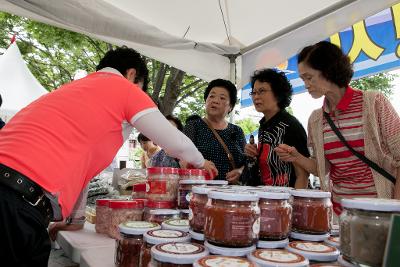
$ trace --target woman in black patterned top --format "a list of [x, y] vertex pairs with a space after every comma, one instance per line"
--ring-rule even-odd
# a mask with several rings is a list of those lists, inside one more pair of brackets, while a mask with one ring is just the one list
[[245, 150], [247, 155], [251, 157], [257, 157], [258, 161], [260, 178], [262, 184], [276, 186], [287, 186], [299, 188], [307, 188], [308, 184], [308, 173], [300, 167], [289, 162], [281, 161], [274, 150], [279, 144], [285, 144], [289, 143], [305, 156], [309, 156], [307, 145], [307, 136], [303, 127], [299, 121], [284, 109], [290, 105], [292, 94], [292, 88], [284, 73], [271, 69], [265, 69], [260, 71], [256, 71], [251, 78], [252, 89], [251, 94], [253, 102], [257, 111], [263, 113], [265, 117], [261, 118], [258, 138], [259, 146], [247, 144]]
[[[221, 79], [217, 79], [210, 82], [205, 91], [204, 95], [206, 115], [203, 119], [198, 116], [192, 116], [192, 118], [187, 120], [184, 132], [192, 141], [205, 158], [213, 162], [218, 169], [219, 175], [214, 179], [225, 180], [232, 184], [238, 183], [243, 171], [246, 159], [244, 153], [245, 139], [244, 134], [241, 128], [233, 124], [229, 123], [225, 120], [226, 116], [232, 111], [236, 102], [237, 94], [237, 88], [229, 81]], [[228, 148], [233, 157], [235, 165], [235, 169], [232, 168], [226, 152], [206, 123], [205, 118], [220, 136]]]

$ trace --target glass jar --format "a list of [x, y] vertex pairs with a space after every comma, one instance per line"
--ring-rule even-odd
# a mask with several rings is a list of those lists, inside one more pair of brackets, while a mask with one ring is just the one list
[[346, 206], [346, 203], [344, 198], [341, 203], [342, 203], [343, 210], [341, 214], [339, 219], [340, 223], [340, 229], [339, 227], [340, 235], [340, 249], [344, 259], [349, 260], [351, 255], [350, 224], [352, 216], [352, 209]]
[[192, 243], [196, 243], [199, 244], [204, 245], [204, 234], [196, 232], [192, 231], [194, 230], [189, 230], [189, 233], [191, 237], [191, 241]]
[[371, 266], [381, 266], [382, 264], [385, 250], [385, 246], [389, 230], [392, 214], [400, 214], [400, 201], [391, 199], [361, 198], [356, 198], [352, 199], [343, 199], [342, 202], [347, 208], [352, 209], [352, 215], [350, 221], [350, 259], [353, 263]]
[[110, 220], [110, 212], [109, 203], [110, 199], [97, 199], [96, 202], [96, 214], [95, 231], [98, 233], [102, 234], [106, 234], [108, 231]]
[[120, 232], [121, 236], [121, 240], [116, 240], [115, 261], [115, 265], [118, 267], [135, 267], [139, 265], [139, 261], [141, 248], [143, 243], [143, 234], [150, 230], [159, 229], [160, 225], [153, 223], [146, 222], [142, 221], [129, 221], [119, 225]]
[[332, 246], [322, 243], [318, 242], [304, 241], [291, 241], [287, 247], [287, 250], [302, 255], [310, 261], [323, 262], [333, 262], [337, 260], [340, 253], [338, 249]]
[[150, 216], [150, 212], [151, 210], [164, 209], [175, 209], [176, 205], [176, 203], [175, 202], [167, 201], [147, 201], [144, 211], [143, 218], [143, 220], [148, 221], [148, 220]]
[[260, 229], [259, 240], [281, 240], [286, 239], [289, 235], [291, 229], [292, 209], [291, 205], [289, 204], [289, 200], [290, 194], [282, 192], [274, 192], [262, 191], [258, 190], [254, 192], [259, 196], [260, 218]]
[[170, 219], [165, 221], [164, 221], [161, 226], [162, 226], [162, 229], [171, 230], [179, 230], [185, 232], [189, 232], [189, 220], [177, 219]]
[[204, 213], [204, 209], [206, 205], [208, 200], [208, 196], [207, 195], [210, 190], [215, 189], [215, 187], [201, 186], [194, 186], [192, 189], [192, 197], [189, 204], [189, 224], [191, 229], [196, 232], [203, 233], [204, 229], [205, 220]]
[[140, 267], [147, 267], [151, 260], [151, 247], [155, 245], [170, 242], [190, 242], [190, 236], [188, 233], [177, 230], [155, 230], [153, 231], [149, 231], [144, 234], [144, 243], [141, 250], [140, 259]]
[[258, 204], [259, 199], [256, 193], [251, 192], [225, 189], [227, 190], [213, 190], [209, 191], [208, 196], [209, 199], [204, 210], [205, 221], [204, 230], [205, 239], [210, 242], [218, 246], [241, 247], [248, 247], [256, 244], [259, 236], [260, 226], [260, 210]]
[[110, 200], [109, 204], [110, 212], [110, 222], [109, 227], [107, 232], [110, 237], [116, 239], [120, 239], [119, 224], [129, 221], [142, 221], [144, 204], [143, 201], [132, 201], [114, 200]]
[[179, 180], [178, 199], [178, 208], [181, 209], [187, 209], [189, 208], [189, 204], [192, 194], [192, 187], [198, 185], [203, 185], [207, 182], [204, 180], [181, 180], [180, 182]]
[[324, 234], [330, 232], [332, 217], [332, 210], [331, 193], [317, 190], [309, 190], [302, 189], [298, 190], [291, 190], [291, 194], [293, 197], [292, 209], [293, 207], [292, 220], [292, 231], [309, 234]]
[[146, 198], [153, 201], [176, 201], [178, 185], [179, 177], [178, 171], [179, 169], [167, 167], [152, 167], [147, 169], [147, 179], [148, 177], [146, 192]]
[[146, 221], [153, 222], [157, 223], [161, 225], [164, 221], [171, 219], [179, 219], [180, 213], [178, 210], [172, 209], [157, 209], [153, 210], [150, 210], [149, 212], [149, 216]]
[[257, 264], [257, 266], [262, 267], [272, 266], [279, 267], [283, 266], [300, 267], [306, 267], [310, 265], [308, 259], [301, 255], [284, 249], [257, 249], [246, 256], [253, 262]]
[[195, 262], [194, 261], [193, 267], [206, 267], [225, 266], [229, 266], [252, 267], [256, 267], [256, 265], [248, 260], [243, 258], [238, 257], [226, 256], [210, 255], [200, 259]]
[[208, 255], [208, 251], [206, 250], [204, 246], [198, 244], [175, 242], [169, 242], [171, 243], [166, 243], [155, 245], [151, 248], [151, 253], [154, 264], [155, 267], [192, 267], [193, 262], [199, 259]]
[[189, 220], [189, 209], [183, 209], [179, 210], [180, 212], [180, 218], [182, 219]]
[[180, 180], [204, 180], [206, 179], [207, 171], [203, 169], [179, 169]]

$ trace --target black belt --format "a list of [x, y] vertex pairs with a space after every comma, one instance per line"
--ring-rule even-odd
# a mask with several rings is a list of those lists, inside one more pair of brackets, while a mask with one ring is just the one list
[[43, 191], [41, 187], [27, 177], [16, 171], [0, 163], [0, 183], [6, 186], [11, 188], [17, 192], [21, 194], [22, 198], [28, 203], [40, 211], [44, 218], [46, 223], [49, 223], [53, 217], [53, 212], [51, 204], [49, 199], [45, 196]]

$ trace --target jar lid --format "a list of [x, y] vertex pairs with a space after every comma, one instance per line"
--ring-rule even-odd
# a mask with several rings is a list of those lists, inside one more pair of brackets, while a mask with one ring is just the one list
[[203, 233], [199, 233], [192, 230], [189, 230], [189, 234], [191, 235], [191, 239], [192, 238], [199, 241], [204, 241], [204, 235]]
[[206, 184], [206, 181], [204, 180], [181, 180], [180, 179], [179, 184], [192, 184], [190, 185], [196, 184], [203, 185], [201, 184]]
[[135, 201], [131, 200], [127, 201], [123, 200], [110, 200], [109, 203], [109, 207], [113, 209], [143, 209], [144, 207], [144, 202], [142, 201]]
[[286, 192], [280, 191], [266, 191], [258, 189], [254, 189], [249, 191], [254, 192], [258, 195], [260, 199], [265, 199], [282, 200], [286, 200], [290, 198], [290, 194]]
[[248, 257], [249, 259], [257, 264], [261, 267], [304, 267], [308, 266], [309, 262], [305, 257], [299, 254], [283, 249], [257, 249], [249, 254]]
[[146, 207], [150, 208], [165, 209], [170, 209], [174, 208], [176, 204], [175, 203], [174, 201], [158, 201], [148, 200], [146, 203]]
[[400, 212], [400, 200], [393, 199], [371, 198], [355, 198], [351, 199], [342, 199], [341, 203], [343, 207], [353, 209], [359, 209], [372, 211], [393, 212]]
[[287, 237], [286, 239], [274, 241], [269, 241], [259, 240], [257, 244], [257, 248], [284, 248], [288, 245], [289, 241], [289, 240]]
[[180, 209], [178, 210], [182, 213], [189, 214], [190, 213], [189, 209]]
[[206, 181], [207, 185], [228, 185], [228, 181], [224, 180], [208, 180]]
[[209, 193], [208, 192], [212, 190], [217, 189], [216, 187], [205, 186], [201, 186], [201, 185], [199, 186], [193, 186], [192, 189], [192, 193], [200, 194], [204, 195]]
[[256, 188], [260, 188], [266, 191], [275, 192], [280, 192], [291, 193], [289, 192], [295, 188], [292, 187], [276, 186], [259, 186]]
[[247, 191], [242, 191], [230, 189], [225, 189], [223, 190], [213, 190], [209, 191], [208, 196], [208, 197], [212, 199], [216, 199], [232, 201], [258, 201], [259, 199], [258, 195], [256, 193]]
[[291, 238], [298, 240], [306, 241], [310, 241], [321, 242], [325, 240], [330, 237], [329, 233], [321, 234], [308, 234], [295, 232], [291, 232], [290, 235]]
[[333, 246], [337, 248], [341, 247], [340, 246], [340, 238], [337, 236], [331, 236], [325, 240], [323, 241], [329, 245]]
[[128, 222], [121, 223], [119, 226], [119, 230], [121, 233], [135, 235], [142, 235], [146, 232], [150, 230], [154, 230], [162, 228], [158, 225], [160, 224], [143, 221], [126, 221]]
[[313, 264], [309, 266], [311, 267], [342, 267], [342, 265], [333, 263], [316, 263], [318, 264]]
[[167, 220], [162, 223], [162, 229], [176, 230], [180, 230], [185, 232], [189, 232], [189, 220], [185, 219], [169, 219], [171, 220]]
[[189, 242], [191, 238], [191, 236], [186, 232], [185, 232], [178, 230], [167, 230], [163, 229], [165, 230], [151, 230], [144, 233], [144, 241], [153, 245], [158, 244], [170, 242]]
[[300, 189], [293, 189], [295, 190], [290, 190], [290, 194], [293, 196], [299, 197], [314, 198], [329, 198], [331, 197], [331, 193], [329, 192], [318, 190]]
[[96, 206], [106, 206], [108, 207], [109, 206], [109, 202], [113, 199], [97, 199], [96, 202]]
[[343, 255], [340, 255], [338, 258], [337, 262], [342, 266], [345, 267], [356, 267], [356, 265], [354, 265], [343, 258]]
[[147, 173], [148, 175], [159, 174], [177, 174], [179, 173], [179, 169], [178, 168], [166, 167], [151, 167], [147, 168]]
[[213, 255], [209, 255], [200, 259], [193, 263], [193, 267], [214, 267], [219, 266], [240, 267], [256, 267], [256, 265], [248, 260], [243, 258], [238, 257], [226, 256]]
[[291, 241], [287, 247], [288, 250], [292, 252], [298, 253], [302, 255], [310, 260], [315, 261], [324, 261], [322, 262], [336, 261], [339, 255], [339, 251], [335, 247], [321, 243], [316, 242], [304, 241]]
[[152, 258], [158, 261], [163, 263], [184, 264], [191, 264], [195, 261], [209, 254], [207, 249], [203, 246], [199, 244], [190, 243], [172, 242], [167, 243], [159, 244], [153, 246], [151, 249], [151, 254]]
[[150, 210], [149, 213], [151, 215], [179, 215], [179, 210], [171, 209], [153, 209], [155, 210]]
[[207, 241], [204, 242], [205, 247], [209, 250], [211, 254], [213, 254], [225, 256], [234, 256], [243, 257], [245, 256], [256, 249], [256, 246], [254, 245], [247, 247], [234, 248], [230, 247], [222, 247], [211, 244]]

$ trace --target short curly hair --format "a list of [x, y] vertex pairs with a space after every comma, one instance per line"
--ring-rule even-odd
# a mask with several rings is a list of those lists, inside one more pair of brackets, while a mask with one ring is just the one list
[[278, 103], [278, 107], [282, 110], [289, 106], [291, 102], [293, 92], [292, 87], [286, 76], [283, 72], [273, 69], [267, 68], [269, 69], [264, 69], [255, 71], [251, 78], [251, 88], [254, 89], [254, 85], [256, 81], [269, 83], [273, 93]]
[[349, 57], [337, 46], [327, 41], [322, 41], [313, 45], [305, 47], [301, 51], [298, 56], [298, 64], [303, 62], [312, 68], [316, 70], [320, 71], [324, 78], [342, 88], [348, 86], [354, 73], [352, 65]]
[[220, 87], [224, 88], [228, 91], [230, 100], [230, 105], [233, 110], [237, 100], [237, 89], [235, 85], [231, 82], [229, 80], [219, 79], [215, 79], [210, 82], [206, 88], [204, 94], [204, 100], [205, 102], [211, 90], [215, 87]]

